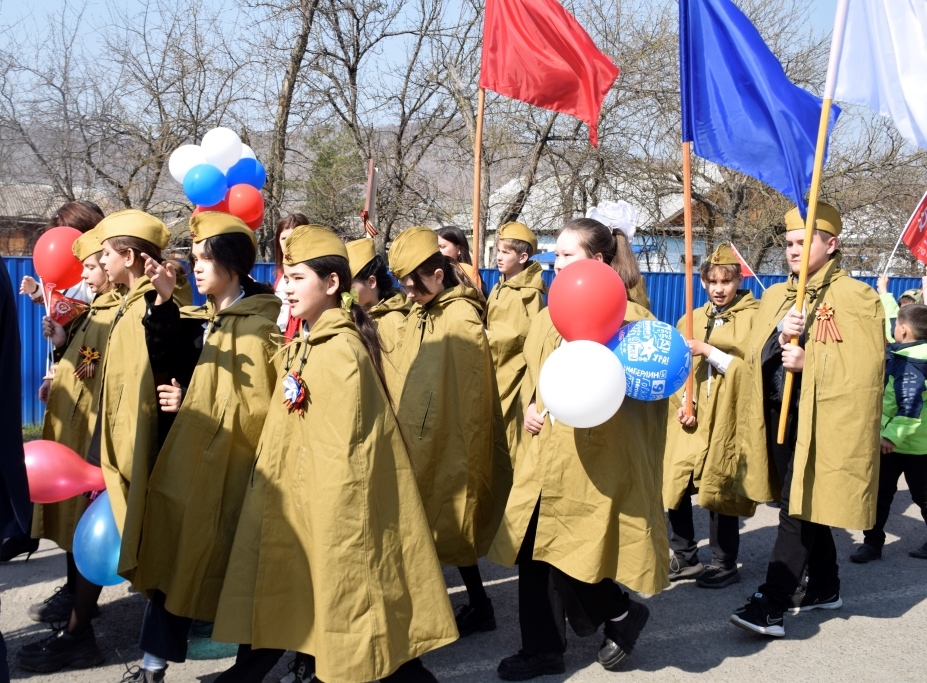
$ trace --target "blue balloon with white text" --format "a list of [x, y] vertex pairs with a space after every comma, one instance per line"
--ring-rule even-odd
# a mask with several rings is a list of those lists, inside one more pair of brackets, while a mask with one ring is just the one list
[[691, 365], [691, 355], [687, 342], [677, 329], [666, 323], [654, 320], [641, 320], [626, 325], [606, 344], [618, 357], [625, 369], [626, 381], [626, 396], [643, 401], [655, 401], [667, 398], [684, 385], [689, 374]]

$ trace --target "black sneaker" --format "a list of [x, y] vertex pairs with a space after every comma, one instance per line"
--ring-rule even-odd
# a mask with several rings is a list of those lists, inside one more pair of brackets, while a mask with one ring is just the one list
[[119, 683], [162, 683], [165, 678], [166, 668], [160, 670], [154, 671], [142, 668], [137, 665], [128, 669]]
[[26, 537], [11, 537], [0, 543], [0, 562], [7, 562], [20, 555], [26, 553], [26, 563], [33, 553], [38, 549], [40, 541], [37, 539]]
[[598, 661], [606, 670], [615, 671], [620, 663], [631, 655], [638, 637], [648, 621], [650, 612], [646, 606], [631, 600], [627, 615], [620, 621], [609, 620], [605, 622], [605, 639], [598, 653]]
[[279, 683], [309, 683], [315, 680], [315, 660], [313, 656], [301, 653], [297, 653], [294, 659], [288, 666], [288, 672], [285, 676], [281, 678]]
[[33, 621], [50, 623], [67, 622], [70, 618], [74, 603], [74, 596], [67, 590], [66, 586], [61, 586], [56, 588], [53, 594], [42, 602], [31, 606], [28, 611], [28, 615]]
[[866, 543], [863, 543], [849, 558], [851, 562], [855, 563], [864, 564], [882, 558], [882, 550]]
[[415, 658], [404, 663], [394, 672], [384, 678], [380, 679], [380, 683], [439, 683], [437, 679], [424, 665], [419, 658]]
[[704, 570], [704, 566], [696, 558], [694, 564], [687, 561], [679, 556], [675, 554], [670, 558], [669, 573], [669, 580], [672, 582], [689, 579], [696, 579]]
[[696, 585], [703, 588], [718, 589], [740, 582], [741, 578], [737, 567], [725, 568], [713, 565], [705, 568], [704, 572], [700, 575], [696, 581]]
[[81, 634], [72, 634], [63, 629], [58, 631], [41, 641], [24, 647], [18, 652], [19, 664], [23, 669], [45, 673], [55, 672], [67, 666], [74, 668], [88, 668], [101, 664], [104, 660], [104, 656], [96, 643], [92, 627], [87, 627]]
[[793, 604], [788, 610], [789, 613], [794, 614], [802, 613], [818, 609], [832, 610], [837, 609], [843, 606], [843, 602], [838, 593], [831, 594], [830, 596], [823, 596], [805, 593], [801, 600], [797, 605]]
[[913, 550], [908, 553], [910, 557], [920, 559], [927, 559], [927, 543], [918, 548]]
[[755, 593], [749, 600], [746, 605], [734, 611], [730, 618], [730, 622], [736, 626], [763, 635], [775, 637], [784, 637], [785, 634], [783, 612], [777, 611], [770, 606], [767, 597], [761, 593]]
[[539, 676], [564, 673], [565, 669], [562, 653], [534, 654], [527, 654], [520, 652], [515, 655], [507, 657], [501, 661], [497, 669], [498, 674], [503, 680], [518, 681], [528, 680]]
[[461, 638], [466, 637], [478, 631], [485, 632], [496, 630], [496, 622], [494, 616], [494, 612], [491, 600], [487, 600], [485, 604], [474, 608], [468, 604], [459, 607], [455, 615], [455, 621]]

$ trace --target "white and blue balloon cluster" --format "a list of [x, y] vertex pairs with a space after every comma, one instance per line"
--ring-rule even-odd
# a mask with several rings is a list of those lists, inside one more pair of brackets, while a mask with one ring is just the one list
[[170, 156], [168, 166], [172, 177], [183, 186], [185, 194], [192, 203], [204, 207], [212, 207], [223, 201], [230, 189], [237, 185], [248, 185], [260, 191], [266, 181], [266, 171], [251, 148], [242, 142], [238, 134], [229, 128], [218, 127], [205, 133], [200, 145], [186, 144], [179, 147]]

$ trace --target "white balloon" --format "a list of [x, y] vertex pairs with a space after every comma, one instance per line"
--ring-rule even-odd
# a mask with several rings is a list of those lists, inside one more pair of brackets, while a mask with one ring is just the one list
[[252, 148], [249, 145], [242, 143], [242, 149], [240, 159], [248, 158], [257, 160], [256, 155]]
[[177, 148], [171, 155], [168, 162], [169, 168], [169, 172], [176, 181], [182, 184], [187, 172], [195, 166], [207, 163], [202, 148], [198, 145], [190, 144], [186, 144]]
[[238, 134], [229, 128], [217, 127], [207, 132], [204, 136], [201, 145], [207, 162], [215, 166], [224, 173], [240, 159], [242, 150], [242, 143]]
[[563, 344], [548, 357], [541, 369], [538, 389], [545, 406], [553, 417], [571, 427], [578, 428], [590, 428], [604, 423], [618, 411], [625, 397], [626, 381], [624, 369], [616, 355], [605, 346], [592, 341], [578, 340]]

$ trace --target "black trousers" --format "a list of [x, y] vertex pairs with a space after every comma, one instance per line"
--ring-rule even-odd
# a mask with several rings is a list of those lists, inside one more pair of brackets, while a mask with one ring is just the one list
[[771, 553], [765, 583], [757, 590], [769, 598], [771, 605], [775, 608], [784, 611], [791, 606], [791, 596], [797, 591], [806, 568], [808, 576], [807, 593], [828, 598], [839, 591], [840, 585], [836, 549], [830, 527], [798, 519], [789, 515], [790, 486], [792, 481], [795, 440], [794, 415], [790, 415], [787, 427], [787, 437], [782, 445], [775, 443], [779, 414], [778, 409], [769, 409], [766, 414], [768, 447], [776, 467], [782, 490], [776, 539]]
[[[739, 550], [739, 517], [719, 514], [709, 510], [709, 544], [712, 554], [712, 565], [726, 569], [735, 568]], [[667, 510], [671, 529], [670, 546], [676, 555], [684, 559], [687, 564], [697, 564], [697, 541], [695, 534], [691, 496], [687, 491], [677, 509]]]
[[864, 533], [866, 544], [881, 549], [885, 541], [884, 528], [889, 516], [892, 502], [900, 476], [904, 474], [913, 502], [919, 506], [923, 518], [927, 523], [927, 455], [913, 455], [892, 453], [882, 455], [880, 460], [879, 483], [875, 526]]
[[286, 650], [264, 648], [260, 649], [252, 649], [249, 644], [241, 644], [238, 649], [236, 660], [232, 667], [226, 670], [215, 679], [212, 683], [261, 683], [269, 672], [273, 669], [284, 654]]
[[166, 596], [161, 591], [156, 591], [146, 607], [143, 617], [139, 645], [140, 649], [144, 652], [174, 662], [182, 662], [186, 660], [188, 635], [192, 619], [172, 614], [165, 609], [164, 604]]
[[519, 574], [519, 619], [522, 638], [522, 653], [530, 654], [563, 653], [566, 649], [565, 616], [569, 617], [571, 627], [580, 636], [592, 635], [605, 620], [620, 616], [628, 611], [630, 604], [629, 596], [613, 580], [607, 579], [595, 584], [585, 583], [567, 575], [550, 564], [532, 559], [539, 517], [539, 501], [532, 516], [517, 558]]

